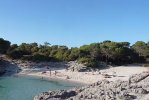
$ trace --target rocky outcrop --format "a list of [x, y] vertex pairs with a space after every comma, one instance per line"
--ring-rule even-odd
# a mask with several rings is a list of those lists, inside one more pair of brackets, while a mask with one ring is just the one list
[[11, 60], [8, 62], [12, 62], [11, 63], [16, 65], [21, 68], [21, 67], [26, 68], [41, 68], [45, 67], [50, 68], [61, 68], [65, 69], [69, 71], [76, 72], [74, 71], [81, 72], [86, 72], [95, 71], [99, 71], [99, 69], [95, 68], [93, 68], [87, 67], [82, 64], [77, 63], [77, 61], [63, 62], [38, 62], [40, 63], [27, 61], [17, 60]]
[[52, 91], [41, 93], [40, 95], [36, 96], [35, 96], [34, 100], [149, 100], [149, 74], [147, 73], [140, 73], [142, 74], [137, 74], [130, 77], [129, 81], [124, 81], [118, 80], [114, 82], [105, 80], [97, 82], [93, 84], [86, 86], [78, 88], [70, 89], [70, 90]]
[[[20, 60], [16, 59], [18, 60], [13, 60], [4, 55], [2, 56], [0, 56], [3, 60], [8, 62], [12, 65], [14, 65], [20, 68], [20, 69], [23, 68], [45, 68], [43, 67], [52, 68], [61, 68], [65, 69], [69, 71], [86, 72], [95, 71], [99, 71], [99, 70], [98, 68], [94, 68], [86, 67], [85, 65], [81, 64], [76, 61], [62, 62], [35, 62]], [[100, 62], [100, 66], [101, 68], [104, 67], [104, 68], [108, 66], [105, 64], [106, 63]]]
[[[77, 61], [71, 61], [67, 63], [67, 67], [68, 69], [67, 70], [71, 71], [84, 72], [88, 72], [94, 70], [95, 72], [95, 69], [87, 67], [85, 65], [77, 63]], [[97, 70], [97, 69], [96, 68], [96, 70]]]
[[[99, 71], [99, 68], [94, 68], [84, 66], [86, 65], [81, 64], [76, 61], [71, 61], [67, 63], [68, 69], [68, 70], [72, 71], [83, 72], [88, 72], [95, 71], [93, 72], [98, 71]], [[103, 63], [105, 62], [100, 62], [99, 67], [100, 65], [100, 68], [103, 68], [108, 67], [107, 64]]]
[[0, 75], [4, 74], [5, 73], [5, 69], [4, 62], [2, 61], [0, 61]]
[[140, 74], [132, 75], [129, 80], [131, 83], [136, 83], [143, 80], [149, 76], [149, 74], [147, 74], [143, 73], [145, 74]]

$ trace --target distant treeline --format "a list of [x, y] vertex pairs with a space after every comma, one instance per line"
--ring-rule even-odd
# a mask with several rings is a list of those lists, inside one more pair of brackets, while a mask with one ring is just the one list
[[93, 67], [98, 67], [98, 66], [100, 62], [104, 62], [108, 64], [118, 65], [134, 63], [144, 63], [148, 61], [149, 55], [149, 42], [147, 43], [146, 43], [142, 41], [138, 41], [134, 44], [131, 47], [129, 42], [121, 42], [105, 41], [97, 43], [93, 43], [88, 45], [84, 45], [78, 48], [77, 47], [71, 48], [66, 47], [68, 46], [52, 45], [51, 45], [47, 42], [46, 42], [42, 45], [40, 45], [36, 43], [23, 43], [20, 45], [15, 44], [11, 44], [11, 42], [7, 40], [0, 38], [0, 52], [1, 54], [5, 54], [9, 57], [13, 59], [19, 59], [33, 61], [39, 61], [37, 62], [44, 61], [73, 61], [75, 60], [86, 65], [86, 66]]

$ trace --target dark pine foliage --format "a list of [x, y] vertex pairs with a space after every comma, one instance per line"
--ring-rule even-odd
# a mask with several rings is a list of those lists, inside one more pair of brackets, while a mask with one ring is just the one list
[[0, 52], [1, 54], [5, 54], [9, 57], [13, 58], [14, 59], [19, 59], [33, 61], [77, 61], [80, 63], [82, 63], [89, 67], [98, 67], [99, 62], [104, 62], [108, 64], [120, 65], [124, 64], [137, 63], [144, 63], [147, 61], [149, 61], [149, 42], [147, 43], [146, 43], [142, 41], [138, 41], [134, 44], [131, 47], [129, 42], [117, 42], [109, 41], [109, 40], [98, 43], [93, 43], [88, 45], [84, 45], [79, 48], [75, 47], [76, 48], [68, 48], [67, 46], [51, 45], [50, 43], [46, 42], [42, 45], [38, 45], [37, 43], [23, 43], [20, 45], [14, 44], [10, 45], [10, 42], [1, 38], [0, 39]]

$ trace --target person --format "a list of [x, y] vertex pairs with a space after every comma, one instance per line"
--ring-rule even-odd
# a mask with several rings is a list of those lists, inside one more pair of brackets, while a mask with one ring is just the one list
[[70, 79], [69, 76], [66, 76], [66, 79]]
[[50, 71], [50, 77], [52, 73], [51, 72], [51, 68]]
[[68, 71], [68, 67], [67, 66], [65, 67], [66, 71]]
[[74, 72], [74, 66], [72, 69], [72, 72]]
[[131, 80], [129, 76], [128, 82], [129, 86], [131, 84]]
[[55, 73], [55, 77], [57, 73], [57, 72], [56, 70]]
[[113, 77], [116, 77], [116, 73], [117, 72], [113, 71]]

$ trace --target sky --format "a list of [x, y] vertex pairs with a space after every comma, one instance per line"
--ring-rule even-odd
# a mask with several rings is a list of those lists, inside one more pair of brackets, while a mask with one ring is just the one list
[[19, 44], [23, 42], [29, 43], [36, 42], [42, 45], [44, 42], [48, 42], [53, 45], [66, 45], [70, 47], [77, 47], [85, 44], [89, 44], [95, 42], [101, 42], [105, 40], [118, 41], [116, 42], [127, 41], [134, 44], [137, 41], [143, 41], [148, 42], [149, 40], [149, 0], [0, 0], [0, 38], [6, 39], [10, 41], [14, 44], [15, 43]]

